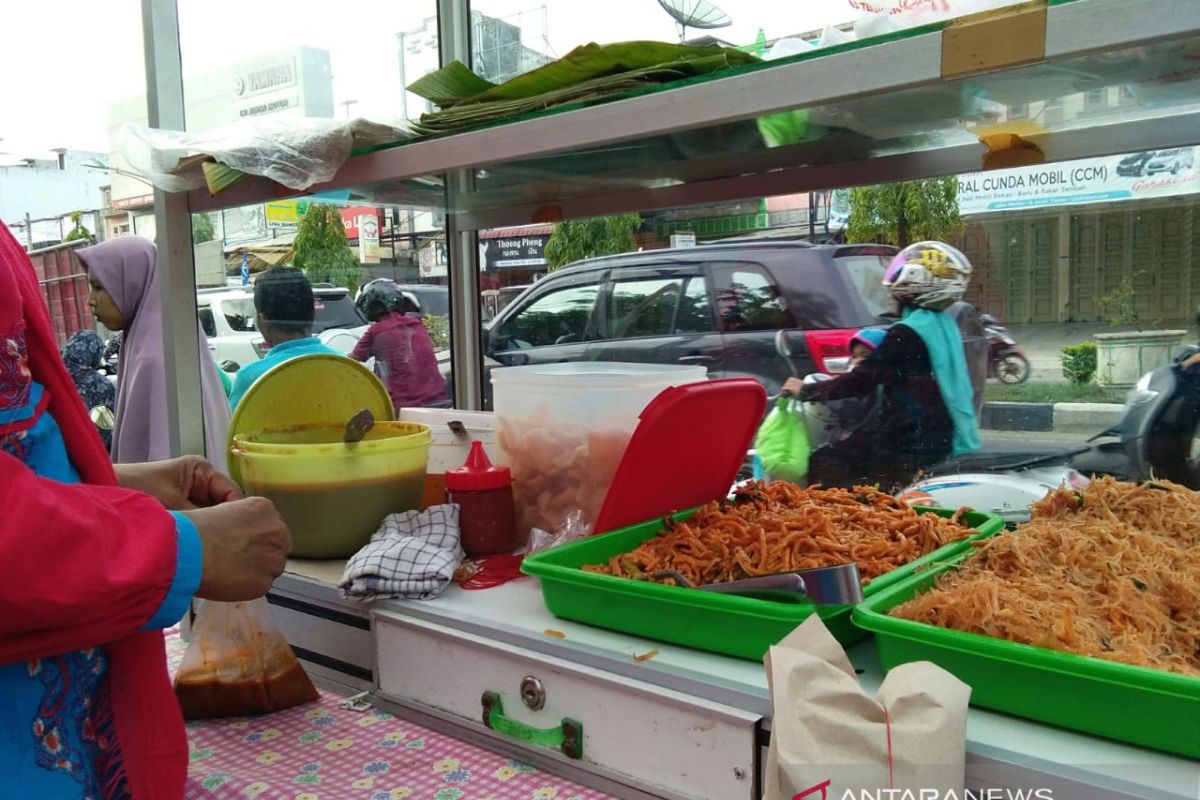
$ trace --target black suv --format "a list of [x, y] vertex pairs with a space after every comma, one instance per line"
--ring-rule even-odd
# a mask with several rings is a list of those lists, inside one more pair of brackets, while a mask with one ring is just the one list
[[[776, 351], [775, 331], [792, 329], [795, 374], [843, 371], [848, 361], [848, 339], [859, 328], [889, 322], [881, 317], [891, 306], [880, 279], [897, 249], [878, 245], [816, 245], [795, 241], [764, 241], [706, 245], [692, 248], [655, 250], [597, 258], [570, 265], [535, 283], [500, 312], [484, 336], [487, 358], [506, 366], [575, 361], [607, 361], [705, 365], [710, 377], [754, 376], [773, 395], [792, 372]], [[485, 382], [486, 405], [490, 408], [490, 382]]]

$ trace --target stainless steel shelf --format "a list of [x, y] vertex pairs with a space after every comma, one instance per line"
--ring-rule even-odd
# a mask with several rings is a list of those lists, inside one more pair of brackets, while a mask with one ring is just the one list
[[[1047, 8], [1044, 60], [948, 80], [943, 77], [944, 30], [917, 30], [880, 43], [831, 50], [722, 77], [585, 108], [544, 115], [453, 136], [414, 142], [351, 158], [331, 182], [314, 187], [313, 192], [349, 189], [362, 200], [414, 205], [437, 205], [444, 174], [459, 170], [482, 170], [474, 192], [456, 197], [450, 210], [465, 230], [623, 210], [640, 210], [978, 170], [984, 150], [975, 131], [1005, 105], [1054, 100], [1103, 87], [1170, 83], [1171, 99], [1133, 103], [1053, 126], [1033, 138], [1050, 161], [1192, 144], [1200, 137], [1200, 72], [1179, 74], [1172, 62], [1200, 51], [1200, 3], [1190, 0], [1069, 0]], [[762, 115], [803, 108], [816, 118], [844, 120], [809, 141], [771, 150], [762, 145], [754, 120]], [[250, 180], [214, 199], [201, 189], [188, 196], [192, 212], [240, 205], [297, 194], [266, 180]]]

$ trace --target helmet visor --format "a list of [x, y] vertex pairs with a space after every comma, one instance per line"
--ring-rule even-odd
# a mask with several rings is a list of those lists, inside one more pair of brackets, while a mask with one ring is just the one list
[[903, 269], [907, 263], [907, 258], [904, 253], [900, 253], [893, 259], [883, 275], [882, 282], [885, 285], [889, 285], [894, 284]]

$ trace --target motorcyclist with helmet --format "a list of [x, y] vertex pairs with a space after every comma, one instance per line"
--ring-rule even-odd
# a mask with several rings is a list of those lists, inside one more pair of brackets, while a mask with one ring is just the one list
[[360, 362], [375, 358], [375, 372], [385, 385], [397, 410], [403, 407], [432, 407], [448, 405], [445, 381], [439, 370], [433, 342], [419, 315], [419, 304], [410, 294], [402, 292], [391, 280], [378, 279], [364, 286], [356, 299], [356, 306], [371, 324], [349, 355]]
[[886, 271], [882, 282], [900, 308], [901, 319], [890, 327], [882, 343], [851, 371], [819, 384], [803, 385], [793, 378], [784, 388], [810, 403], [874, 395], [882, 386], [880, 414], [845, 438], [816, 449], [810, 456], [808, 482], [831, 486], [879, 485], [887, 491], [909, 483], [919, 472], [950, 457], [977, 450], [980, 442], [973, 387], [958, 326], [945, 309], [962, 299], [972, 270], [968, 259], [956, 249], [944, 243], [927, 241], [910, 245], [897, 254]]

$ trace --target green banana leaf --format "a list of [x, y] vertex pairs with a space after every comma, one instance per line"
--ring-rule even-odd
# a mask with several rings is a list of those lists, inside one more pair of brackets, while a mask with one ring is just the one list
[[434, 98], [456, 93], [436, 88], [451, 84], [467, 68], [457, 62], [433, 74], [446, 73], [447, 78], [438, 77], [420, 86], [409, 87], [442, 106], [441, 110], [424, 116], [411, 126], [415, 133], [425, 135], [455, 132], [512, 118], [524, 114], [566, 104], [584, 104], [601, 101], [618, 93], [713, 72], [758, 61], [755, 56], [735, 50], [717, 47], [696, 47], [655, 42], [633, 42], [610, 45], [587, 45], [574, 50], [564, 58], [465, 99], [453, 99], [448, 106]]
[[408, 90], [430, 101], [444, 109], [496, 87], [495, 84], [481, 77], [460, 61], [455, 61], [445, 67], [427, 74], [409, 85]]
[[[576, 48], [560, 59], [518, 76], [470, 98], [470, 103], [529, 98], [596, 78], [669, 65], [679, 68], [685, 75], [698, 75], [721, 68], [758, 62], [757, 57], [737, 50], [712, 46], [702, 47], [651, 41], [632, 41], [605, 45], [587, 44]], [[713, 56], [725, 56], [720, 62], [714, 61]], [[689, 62], [694, 62], [695, 70], [689, 69]]]

